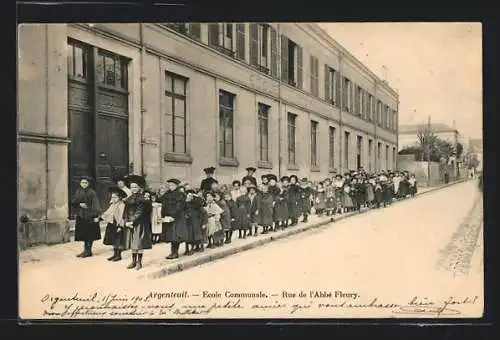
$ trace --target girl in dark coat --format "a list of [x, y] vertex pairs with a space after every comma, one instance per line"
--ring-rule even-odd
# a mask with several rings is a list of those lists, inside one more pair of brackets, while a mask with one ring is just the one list
[[300, 208], [300, 213], [302, 214], [303, 218], [302, 222], [305, 223], [308, 221], [308, 217], [311, 212], [311, 202], [314, 192], [310, 184], [307, 179], [308, 178], [304, 178], [301, 180], [300, 195], [300, 202], [299, 200]]
[[111, 193], [110, 206], [100, 217], [100, 221], [105, 221], [107, 224], [103, 241], [103, 244], [113, 246], [114, 251], [113, 255], [106, 260], [111, 261], [121, 261], [121, 252], [126, 249], [130, 249], [130, 230], [125, 227], [125, 221], [124, 216], [125, 208], [125, 204], [123, 200], [127, 197], [127, 193], [118, 188], [108, 188]]
[[260, 224], [263, 228], [263, 234], [268, 233], [271, 229], [273, 225], [273, 220], [274, 198], [273, 194], [269, 192], [269, 185], [262, 185], [261, 195], [260, 200], [260, 209], [259, 214], [260, 220]]
[[232, 242], [232, 239], [233, 231], [238, 229], [238, 228], [235, 222], [236, 209], [235, 208], [235, 203], [232, 199], [231, 193], [227, 190], [224, 194], [224, 200], [227, 206], [228, 206], [230, 218], [230, 229], [226, 237], [225, 243], [228, 244]]
[[92, 246], [94, 241], [101, 239], [101, 232], [99, 224], [100, 207], [98, 199], [95, 191], [89, 187], [90, 178], [85, 176], [80, 179], [80, 187], [76, 192], [71, 203], [76, 212], [75, 241], [84, 241], [84, 251], [76, 256], [84, 258], [92, 256]]
[[[239, 232], [239, 238], [246, 238], [247, 232], [249, 229], [251, 232], [250, 211], [250, 200], [246, 192], [245, 194], [238, 197], [235, 202], [235, 208], [236, 212], [235, 216], [235, 223], [238, 228]], [[243, 192], [247, 191], [247, 187], [243, 186], [241, 188]]]
[[295, 175], [290, 175], [290, 183], [288, 187], [288, 195], [287, 200], [288, 206], [289, 218], [291, 221], [290, 226], [294, 226], [297, 225], [299, 216], [301, 215], [301, 207], [300, 203], [301, 199], [301, 189], [298, 183], [298, 177]]
[[186, 190], [185, 219], [187, 232], [186, 251], [185, 255], [192, 255], [196, 251], [202, 251], [204, 238], [202, 226], [206, 224], [207, 218], [203, 199], [195, 194], [194, 190]]
[[314, 196], [315, 198], [315, 206], [316, 214], [320, 216], [324, 213], [326, 205], [326, 195], [325, 190], [323, 186], [323, 182], [319, 182]]
[[179, 180], [175, 179], [167, 180], [168, 190], [163, 197], [162, 204], [162, 210], [161, 212], [164, 224], [163, 223], [164, 241], [171, 244], [171, 254], [167, 256], [167, 259], [177, 259], [179, 256], [179, 250], [180, 244], [187, 241], [187, 230], [185, 222], [185, 195], [182, 191], [178, 190]]
[[269, 181], [268, 191], [271, 195], [273, 199], [273, 224], [271, 228], [274, 232], [278, 229], [279, 225], [277, 217], [277, 207], [278, 199], [281, 190], [277, 183], [277, 177], [274, 175], [268, 175]]
[[250, 202], [249, 208], [250, 216], [250, 228], [248, 236], [252, 235], [252, 226], [254, 231], [252, 236], [257, 236], [258, 232], [258, 227], [260, 216], [260, 208], [261, 204], [259, 192], [255, 186], [250, 185], [248, 189], [248, 193], [247, 195]]
[[146, 184], [143, 177], [135, 175], [127, 176], [128, 186], [132, 193], [125, 201], [125, 226], [131, 229], [131, 239], [132, 261], [130, 265], [126, 268], [130, 269], [134, 268], [138, 270], [142, 268], [143, 251], [146, 249], [152, 249], [152, 228], [151, 224], [152, 202], [145, 199], [142, 191]]
[[287, 176], [283, 176], [280, 180], [281, 184], [281, 188], [276, 200], [275, 207], [275, 217], [278, 228], [283, 229], [288, 227], [288, 220], [289, 216], [288, 207], [288, 183], [289, 179]]

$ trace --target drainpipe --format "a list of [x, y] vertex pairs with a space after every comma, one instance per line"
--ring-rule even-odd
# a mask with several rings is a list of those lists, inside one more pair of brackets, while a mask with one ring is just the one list
[[379, 113], [379, 109], [377, 93], [379, 83], [377, 79], [375, 79], [374, 101], [375, 101], [374, 123], [374, 135], [375, 167], [375, 172], [379, 172], [379, 144], [377, 136], [377, 132]]
[[[277, 68], [278, 88], [279, 109], [278, 120], [278, 140], [279, 138], [278, 145], [278, 181], [281, 177], [282, 171], [282, 105], [281, 88], [282, 84], [281, 73], [281, 66], [278, 69], [278, 65], [282, 65], [281, 64], [281, 51], [278, 55], [280, 56], [279, 60], [277, 60], [278, 64], [276, 67]], [[281, 47], [281, 46], [277, 43], [281, 41], [280, 30], [280, 24], [277, 24], [277, 38], [276, 45]], [[278, 74], [278, 70], [280, 71]]]
[[341, 174], [344, 173], [343, 169], [344, 165], [343, 146], [344, 148], [343, 139], [344, 135], [343, 126], [343, 121], [342, 116], [343, 118], [344, 96], [344, 82], [342, 68], [342, 64], [343, 54], [339, 50], [339, 81], [341, 83], [336, 85], [340, 86], [340, 91], [339, 114], [339, 139], [340, 143], [339, 154], [340, 159], [339, 166], [340, 164], [339, 170]]
[[140, 143], [141, 147], [140, 149], [141, 171], [141, 175], [143, 176], [145, 175], [144, 158], [144, 146], [145, 142], [144, 137], [144, 113], [147, 111], [144, 107], [144, 94], [145, 96], [144, 87], [145, 76], [144, 73], [144, 62], [146, 51], [144, 44], [143, 28], [144, 24], [139, 22], [140, 44], [141, 49], [140, 58]]
[[396, 143], [396, 148], [395, 159], [394, 161], [396, 169], [394, 170], [399, 170], [398, 166], [398, 162], [399, 142], [399, 103], [400, 105], [399, 96], [399, 92], [396, 104], [396, 116], [395, 123]]

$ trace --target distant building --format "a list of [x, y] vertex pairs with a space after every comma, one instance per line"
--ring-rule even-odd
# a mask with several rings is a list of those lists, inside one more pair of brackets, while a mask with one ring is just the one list
[[[400, 125], [399, 130], [398, 151], [418, 144], [418, 133], [423, 129], [428, 129], [427, 124], [416, 124], [414, 125]], [[442, 123], [432, 123], [430, 127], [435, 136], [450, 143], [455, 147], [459, 141], [459, 131]]]

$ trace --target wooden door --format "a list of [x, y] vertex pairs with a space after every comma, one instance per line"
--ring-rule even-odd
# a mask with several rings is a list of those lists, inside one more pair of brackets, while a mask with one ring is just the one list
[[128, 60], [115, 54], [101, 50], [95, 53], [96, 61], [96, 121], [95, 135], [96, 139], [96, 190], [102, 206], [106, 207], [109, 201], [108, 186], [114, 184], [115, 177], [128, 174], [129, 161], [128, 152], [129, 148], [128, 137], [128, 111], [127, 70]]
[[[67, 45], [68, 49], [68, 105], [69, 137], [71, 141], [69, 145], [69, 170], [69, 195], [70, 202], [76, 191], [79, 187], [79, 181], [80, 177], [85, 175], [90, 176], [94, 176], [94, 158], [93, 123], [94, 119], [93, 112], [92, 80], [91, 63], [91, 49], [87, 46], [70, 40]], [[70, 214], [73, 215], [73, 210], [70, 205]]]

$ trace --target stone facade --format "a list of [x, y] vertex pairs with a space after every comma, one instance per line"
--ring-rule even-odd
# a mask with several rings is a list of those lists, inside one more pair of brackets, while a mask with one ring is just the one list
[[[357, 164], [357, 139], [361, 136], [360, 161], [362, 166], [373, 169], [396, 169], [398, 95], [315, 24], [271, 24], [272, 31], [277, 33], [277, 52], [281, 51], [279, 37], [285, 35], [301, 48], [302, 86], [288, 85], [281, 77], [281, 54], [277, 55], [276, 74], [269, 74], [250, 66], [250, 25], [245, 23], [243, 59], [232, 57], [209, 45], [209, 28], [207, 24], [200, 24], [199, 38], [195, 39], [160, 24], [56, 24], [22, 25], [19, 29], [19, 102], [18, 114], [19, 156], [19, 200], [20, 238], [22, 247], [35, 244], [64, 242], [68, 240], [68, 185], [69, 150], [68, 87], [67, 50], [68, 38], [127, 58], [128, 118], [128, 168], [135, 173], [145, 174], [152, 189], [171, 176], [198, 184], [203, 177], [202, 168], [215, 165], [219, 181], [227, 183], [244, 175], [246, 166], [258, 167], [257, 175], [272, 172], [278, 175], [295, 174], [317, 180], [324, 178], [333, 170], [342, 171], [355, 168]], [[376, 124], [379, 120], [373, 107], [363, 115], [342, 110], [342, 103], [334, 105], [326, 100], [325, 63], [385, 105], [394, 113], [391, 124]], [[185, 79], [185, 152], [169, 152], [167, 141], [166, 73]], [[220, 152], [219, 90], [230, 92], [233, 96], [233, 157], [225, 158]], [[261, 160], [259, 148], [261, 137], [257, 112], [259, 104], [268, 106], [268, 159]], [[296, 131], [295, 164], [288, 164], [288, 132], [287, 119], [289, 112], [296, 117]], [[317, 122], [316, 143], [316, 165], [312, 165], [311, 126]], [[330, 126], [335, 128], [333, 158], [331, 163], [329, 130]], [[317, 91], [313, 96], [311, 73], [315, 73], [318, 80]], [[311, 68], [310, 56], [317, 58], [319, 67]], [[345, 132], [349, 132], [348, 151], [345, 150]], [[346, 89], [339, 83], [341, 93]]]

